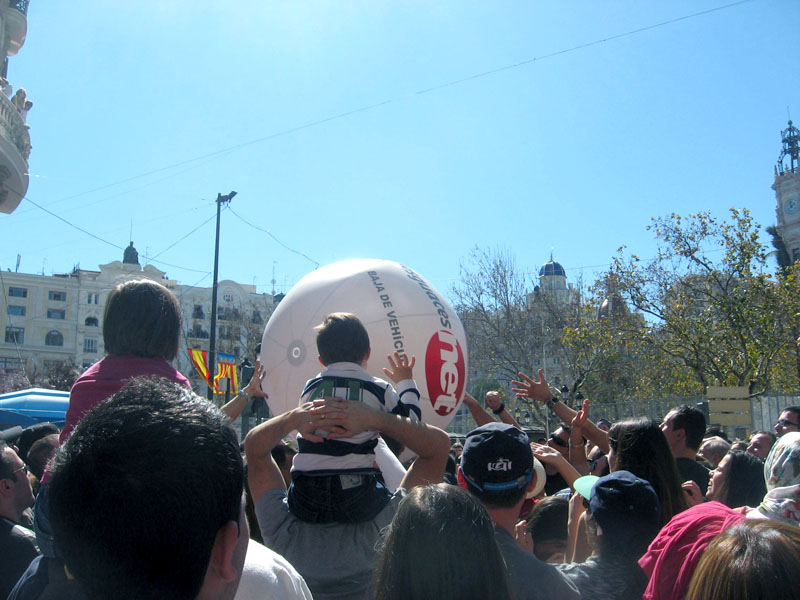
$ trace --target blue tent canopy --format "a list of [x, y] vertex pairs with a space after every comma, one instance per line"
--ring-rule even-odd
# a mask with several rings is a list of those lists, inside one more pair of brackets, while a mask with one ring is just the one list
[[69, 392], [36, 388], [32, 388], [0, 395], [0, 427], [19, 425], [25, 427], [41, 422], [51, 422], [58, 425], [63, 424], [69, 403]]

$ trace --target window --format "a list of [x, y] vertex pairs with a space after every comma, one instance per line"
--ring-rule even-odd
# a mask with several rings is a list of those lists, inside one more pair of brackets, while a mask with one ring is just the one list
[[85, 320], [85, 325], [91, 327], [97, 327], [99, 326], [99, 322], [97, 318], [95, 317], [87, 317]]
[[97, 346], [98, 346], [96, 338], [85, 338], [84, 340], [83, 349], [84, 353], [97, 353]]
[[192, 318], [197, 319], [205, 319], [204, 312], [202, 305], [194, 305], [192, 313]]
[[15, 297], [26, 298], [28, 292], [27, 288], [15, 287], [9, 287], [8, 293], [9, 297]]
[[0, 357], [0, 371], [9, 372], [15, 372], [22, 371], [22, 363], [19, 358], [4, 357]]
[[67, 300], [67, 292], [49, 290], [48, 295], [48, 299], [52, 301], [59, 301], [63, 302]]
[[98, 304], [99, 302], [99, 294], [95, 293], [89, 293], [87, 297], [87, 303], [90, 304]]
[[65, 313], [65, 309], [55, 309], [47, 308], [47, 318], [52, 319], [61, 319], [61, 320], [65, 319], [66, 314]]
[[53, 330], [46, 334], [45, 341], [45, 345], [50, 346], [63, 346], [64, 342], [63, 335], [59, 331]]
[[204, 330], [202, 326], [198, 324], [195, 324], [192, 329], [189, 330], [187, 334], [188, 336], [194, 338], [207, 339], [211, 336], [208, 331]]
[[24, 343], [24, 328], [16, 327], [6, 327], [5, 334], [5, 343], [11, 343], [20, 344]]
[[7, 314], [17, 316], [26, 316], [26, 306], [8, 305], [7, 308]]

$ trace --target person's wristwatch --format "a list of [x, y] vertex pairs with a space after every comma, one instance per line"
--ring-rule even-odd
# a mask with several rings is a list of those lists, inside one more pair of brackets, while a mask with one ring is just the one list
[[492, 410], [493, 414], [498, 415], [502, 413], [505, 409], [505, 407], [504, 403], [501, 403], [497, 409], [494, 409]]
[[240, 395], [246, 397], [249, 401], [251, 397], [248, 393], [247, 394], [246, 388], [241, 388], [238, 393]]
[[555, 396], [550, 396], [552, 397], [545, 402], [546, 406], [552, 410], [555, 405], [560, 402], [559, 398]]

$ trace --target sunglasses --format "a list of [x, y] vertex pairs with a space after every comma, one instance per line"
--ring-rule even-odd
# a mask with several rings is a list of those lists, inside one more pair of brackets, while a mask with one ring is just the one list
[[779, 419], [776, 424], [782, 427], [789, 427], [791, 426], [796, 427], [800, 427], [800, 424], [791, 422], [787, 419]]
[[555, 444], [561, 447], [568, 447], [568, 443], [554, 434], [555, 433], [551, 433], [549, 437], [550, 440]]
[[29, 472], [27, 465], [23, 464], [22, 466], [16, 469], [11, 471], [11, 475], [14, 481], [17, 481], [16, 474], [17, 472], [21, 471], [26, 475], [26, 477]]

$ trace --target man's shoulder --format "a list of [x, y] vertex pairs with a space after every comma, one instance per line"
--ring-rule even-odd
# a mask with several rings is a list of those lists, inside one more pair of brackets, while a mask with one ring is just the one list
[[280, 555], [266, 547], [251, 540], [248, 546], [240, 585], [235, 596], [235, 600], [246, 600], [269, 597], [278, 600], [311, 600], [311, 594], [304, 580], [290, 563]]
[[675, 460], [679, 471], [683, 478], [688, 478], [696, 481], [699, 479], [698, 485], [702, 487], [702, 483], [704, 480], [707, 486], [710, 470], [697, 461], [689, 458], [680, 457]]
[[[337, 523], [315, 524], [298, 520], [288, 509], [285, 489], [268, 490], [256, 500], [256, 512], [266, 546], [283, 556], [305, 580], [315, 598], [337, 598], [354, 597], [367, 591], [372, 579], [372, 572], [377, 551], [376, 546], [382, 529], [389, 525], [406, 492], [401, 489], [392, 496], [388, 505], [372, 520], [360, 523]], [[320, 556], [327, 558], [320, 562]]]
[[0, 518], [0, 535], [3, 539], [6, 547], [10, 545], [21, 548], [30, 547], [36, 548], [36, 538], [34, 533], [30, 530], [6, 518]]

